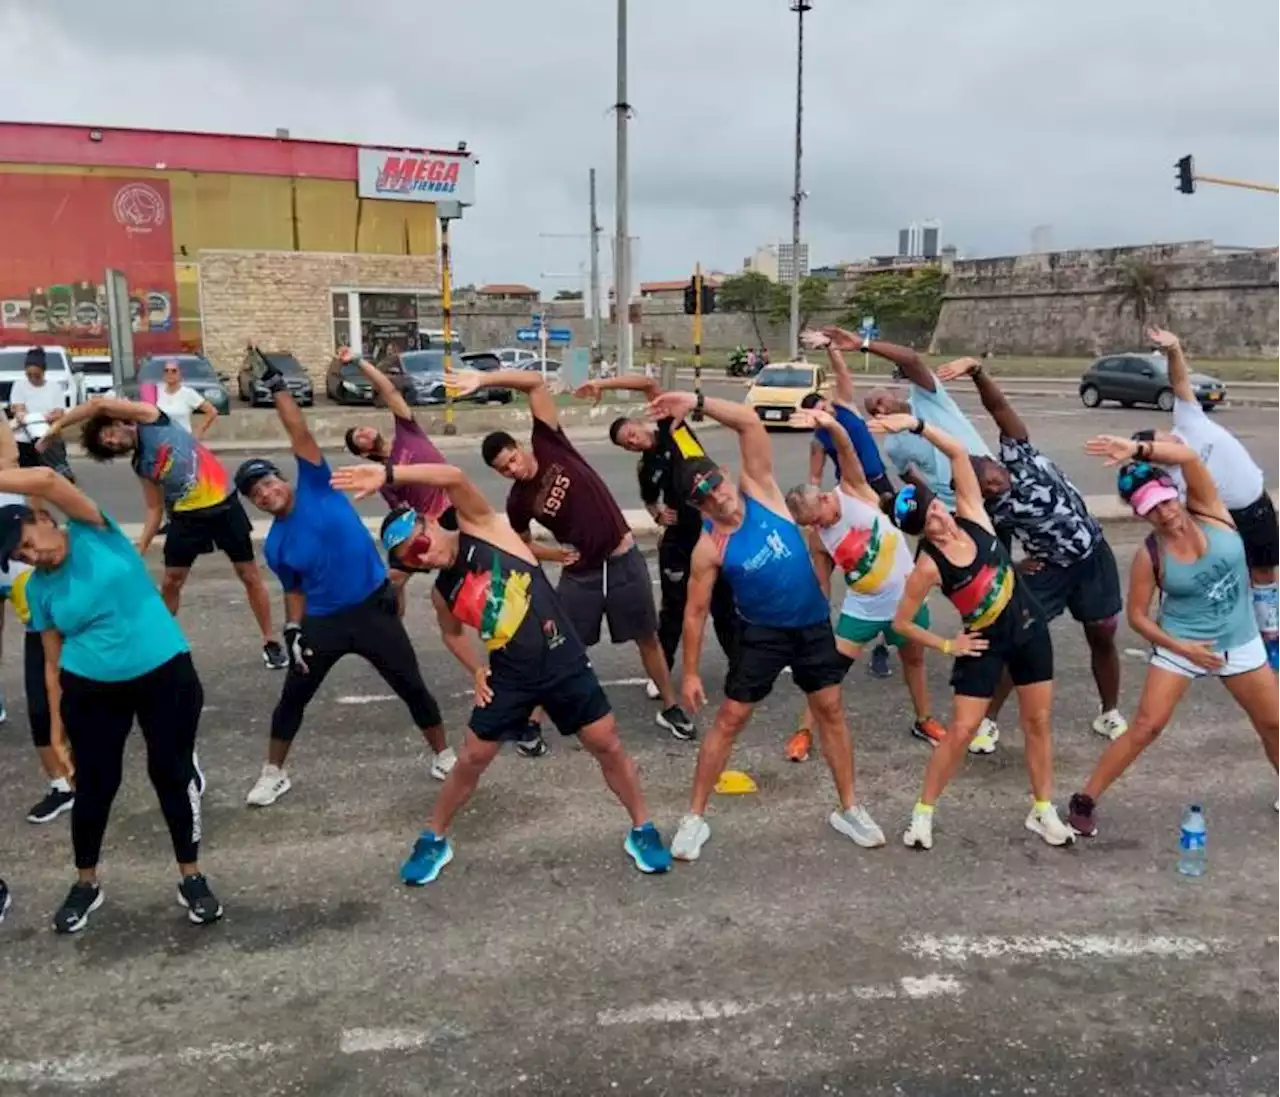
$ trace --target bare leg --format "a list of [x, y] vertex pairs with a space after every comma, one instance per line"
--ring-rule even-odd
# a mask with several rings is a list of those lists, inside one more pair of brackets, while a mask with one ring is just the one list
[[1149, 665], [1138, 708], [1128, 730], [1105, 749], [1083, 789], [1084, 794], [1096, 801], [1107, 789], [1161, 733], [1191, 682], [1188, 677]]
[[899, 652], [903, 666], [904, 677], [917, 719], [922, 720], [931, 715], [929, 690], [928, 689], [924, 650], [920, 645], [908, 643]]
[[659, 636], [655, 633], [635, 641], [647, 676], [657, 685], [664, 706], [669, 707], [678, 703]]
[[1005, 669], [997, 686], [996, 690], [985, 715], [993, 721], [997, 721], [1001, 710], [1013, 690], [1013, 684], [1012, 679], [1007, 669]]
[[966, 755], [968, 746], [988, 709], [989, 699], [961, 696], [955, 696], [953, 703], [953, 714], [946, 736], [934, 747], [927, 764], [920, 801], [932, 807], [955, 774]]
[[1268, 666], [1264, 666], [1248, 673], [1223, 678], [1222, 682], [1239, 705], [1244, 709], [1262, 742], [1264, 749], [1273, 769], [1277, 768], [1278, 712], [1280, 701], [1276, 675]]
[[1120, 659], [1115, 640], [1115, 621], [1087, 623], [1083, 628], [1090, 651], [1092, 673], [1098, 689], [1101, 710], [1105, 713], [1113, 710], [1118, 706], [1121, 672]]
[[421, 729], [424, 739], [431, 749], [437, 754], [446, 749], [447, 745], [447, 739], [444, 727], [440, 723], [427, 728]]
[[704, 815], [710, 793], [728, 761], [736, 737], [745, 726], [755, 705], [725, 699], [719, 708], [711, 729], [707, 732], [700, 745], [695, 771], [690, 810], [693, 815]]
[[1053, 789], [1053, 757], [1051, 731], [1052, 716], [1053, 682], [1051, 680], [1017, 688], [1020, 718], [1025, 740], [1025, 760], [1034, 799], [1038, 802], [1051, 800]]
[[181, 591], [189, 574], [190, 568], [170, 568], [166, 567], [163, 574], [161, 585], [161, 594], [166, 606], [175, 617], [179, 614], [181, 597]]
[[854, 763], [852, 742], [844, 716], [840, 685], [834, 685], [810, 694], [809, 701], [817, 726], [817, 731], [822, 751], [832, 775], [842, 810], [847, 810], [854, 805]]
[[611, 714], [580, 729], [578, 737], [584, 748], [590, 752], [600, 766], [605, 781], [630, 815], [633, 827], [638, 827], [649, 820], [634, 760], [623, 748], [618, 736], [615, 717]]
[[471, 797], [483, 772], [498, 754], [501, 743], [480, 740], [468, 727], [458, 753], [457, 762], [440, 789], [428, 821], [428, 827], [438, 838], [445, 835], [455, 814]]
[[272, 630], [270, 597], [262, 578], [260, 570], [254, 560], [232, 565], [245, 589], [247, 599], [260, 631], [264, 643], [273, 638]]

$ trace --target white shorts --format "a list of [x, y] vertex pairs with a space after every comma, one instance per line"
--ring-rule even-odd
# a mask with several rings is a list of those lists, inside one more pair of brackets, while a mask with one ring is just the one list
[[1153, 649], [1149, 662], [1152, 666], [1192, 679], [1208, 676], [1229, 677], [1250, 672], [1268, 664], [1266, 649], [1260, 635], [1255, 635], [1250, 641], [1237, 647], [1220, 652], [1224, 660], [1223, 666], [1213, 671], [1204, 670], [1180, 655], [1158, 646]]

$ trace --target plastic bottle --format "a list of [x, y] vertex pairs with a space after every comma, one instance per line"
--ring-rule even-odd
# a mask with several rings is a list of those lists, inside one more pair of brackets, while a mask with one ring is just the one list
[[1182, 817], [1179, 844], [1179, 852], [1177, 870], [1182, 875], [1197, 877], [1204, 875], [1207, 865], [1207, 852], [1206, 847], [1207, 829], [1202, 807], [1198, 804], [1191, 804]]

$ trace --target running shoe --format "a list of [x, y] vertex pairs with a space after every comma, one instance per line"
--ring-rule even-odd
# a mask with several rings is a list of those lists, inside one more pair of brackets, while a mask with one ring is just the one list
[[691, 741], [697, 738], [697, 729], [693, 722], [679, 705], [672, 705], [660, 711], [655, 718], [656, 723], [670, 732], [673, 737], [682, 741]]
[[884, 679], [892, 677], [892, 668], [890, 663], [888, 647], [883, 643], [879, 643], [873, 650], [868, 668], [870, 674], [874, 677]]
[[942, 723], [931, 716], [915, 720], [911, 729], [911, 735], [935, 747], [946, 735], [946, 728]]
[[2, 923], [12, 903], [12, 899], [11, 894], [7, 885], [1, 878], [0, 880], [0, 923]]
[[648, 874], [658, 874], [667, 872], [671, 868], [672, 856], [670, 852], [663, 844], [660, 834], [652, 822], [647, 822], [639, 827], [632, 828], [624, 842], [624, 849], [641, 872]]
[[291, 789], [291, 781], [284, 769], [267, 762], [264, 766], [260, 776], [246, 797], [246, 803], [251, 806], [263, 807], [272, 805], [284, 794]]
[[431, 830], [424, 830], [416, 841], [410, 856], [401, 867], [400, 874], [403, 883], [410, 886], [423, 886], [432, 882], [437, 878], [442, 870], [453, 858], [453, 850], [447, 837], [437, 837]]
[[205, 875], [197, 873], [193, 875], [183, 877], [178, 886], [178, 903], [187, 909], [189, 922], [199, 925], [211, 925], [223, 917], [223, 908], [211, 890]]
[[1092, 721], [1092, 730], [1097, 734], [1109, 740], [1116, 740], [1128, 730], [1128, 723], [1118, 710], [1113, 709], [1102, 713]]
[[287, 669], [289, 662], [288, 657], [281, 643], [273, 639], [266, 642], [263, 646], [263, 659], [267, 668], [273, 670], [280, 670]]
[[655, 682], [651, 679], [646, 681], [645, 688], [646, 695], [649, 700], [654, 701], [658, 700], [661, 696], [660, 690]]
[[712, 831], [701, 815], [687, 814], [682, 820], [671, 845], [670, 851], [673, 858], [685, 861], [695, 861], [699, 857], [702, 847], [709, 838]]
[[1097, 832], [1095, 813], [1096, 806], [1092, 797], [1079, 792], [1071, 797], [1068, 808], [1068, 825], [1078, 835], [1084, 837], [1094, 837]]
[[874, 821], [864, 807], [856, 804], [846, 810], [833, 812], [829, 818], [830, 825], [862, 848], [878, 848], [885, 845], [885, 837], [882, 831]]
[[1052, 846], [1072, 845], [1075, 835], [1073, 829], [1061, 821], [1053, 805], [1049, 804], [1045, 809], [1037, 810], [1034, 806], [1025, 821], [1025, 828], [1038, 835], [1048, 844]]
[[549, 752], [549, 748], [542, 734], [541, 725], [536, 721], [531, 720], [527, 722], [524, 737], [517, 741], [516, 750], [523, 757], [532, 759], [544, 756]]
[[54, 915], [53, 927], [57, 933], [68, 934], [79, 932], [88, 924], [89, 915], [98, 909], [104, 901], [104, 895], [99, 885], [76, 882], [71, 888], [62, 906]]
[[193, 748], [192, 757], [193, 772], [197, 796], [203, 798], [207, 787], [207, 781], [199, 760], [198, 754]]
[[922, 850], [931, 850], [933, 845], [932, 825], [933, 821], [933, 813], [913, 810], [911, 823], [903, 835], [903, 842], [907, 847]]
[[968, 747], [968, 753], [987, 755], [994, 753], [1000, 737], [999, 728], [995, 721], [984, 717]]
[[812, 730], [805, 728], [801, 728], [790, 737], [785, 746], [785, 757], [790, 761], [796, 763], [802, 763], [808, 760], [812, 746]]
[[446, 748], [438, 753], [433, 754], [430, 770], [431, 777], [439, 781], [444, 781], [456, 764], [457, 758], [453, 748], [446, 746]]
[[30, 809], [26, 817], [29, 823], [42, 824], [51, 822], [66, 812], [72, 810], [76, 794], [68, 787], [64, 789], [57, 784], [51, 784], [46, 795]]

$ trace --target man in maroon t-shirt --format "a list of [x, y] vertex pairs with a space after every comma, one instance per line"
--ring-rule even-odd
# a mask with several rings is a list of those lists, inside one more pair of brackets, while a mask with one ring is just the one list
[[[513, 482], [506, 505], [508, 519], [541, 561], [559, 562], [563, 568], [558, 588], [561, 604], [577, 635], [588, 648], [600, 640], [602, 618], [607, 618], [612, 643], [636, 642], [647, 675], [656, 683], [664, 706], [655, 719], [675, 737], [686, 741], [696, 737], [696, 727], [677, 702], [658, 634], [656, 610], [647, 566], [621, 511], [603, 480], [569, 441], [559, 423], [557, 405], [539, 373], [531, 371], [459, 371], [456, 396], [466, 396], [482, 387], [508, 388], [526, 393], [534, 419], [529, 450], [505, 432], [493, 432], [482, 441], [482, 454], [487, 465]], [[553, 533], [561, 547], [549, 547], [533, 543], [530, 526], [534, 518]]]

